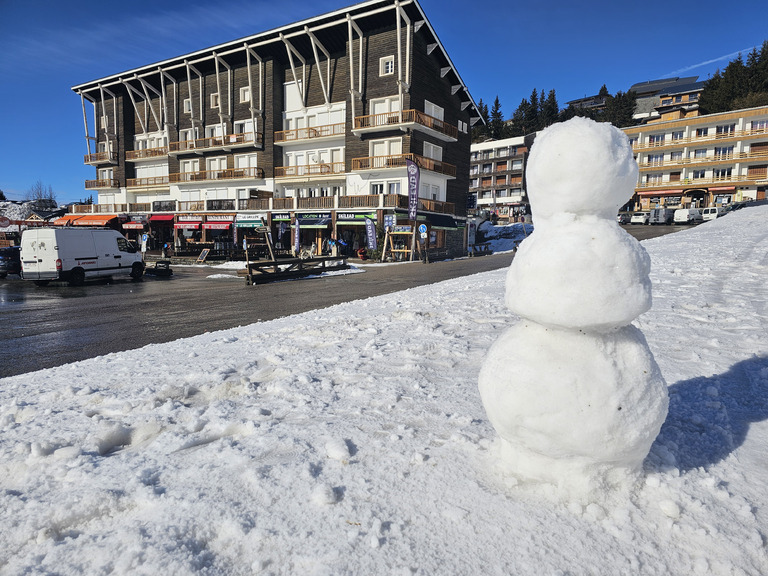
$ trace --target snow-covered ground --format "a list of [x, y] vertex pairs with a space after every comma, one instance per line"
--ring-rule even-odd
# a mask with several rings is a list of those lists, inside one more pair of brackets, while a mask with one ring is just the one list
[[767, 575], [768, 503], [768, 287], [768, 205], [742, 210], [692, 229], [643, 242], [652, 260], [653, 307], [635, 322], [645, 335], [669, 385], [670, 411], [637, 484], [617, 493], [606, 492], [589, 504], [563, 500], [548, 486], [525, 484], [497, 468], [493, 452], [496, 434], [486, 419], [477, 388], [478, 371], [492, 342], [517, 319], [504, 307], [504, 269], [240, 328], [208, 334], [0, 380], [0, 574], [445, 575], [569, 574]]

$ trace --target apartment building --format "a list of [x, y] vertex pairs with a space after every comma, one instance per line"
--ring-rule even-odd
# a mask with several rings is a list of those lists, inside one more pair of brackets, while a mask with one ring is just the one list
[[332, 238], [352, 242], [363, 236], [366, 218], [389, 224], [408, 224], [408, 163], [419, 166], [419, 221], [428, 225], [433, 246], [463, 250], [471, 126], [480, 119], [476, 105], [417, 0], [372, 0], [293, 24], [72, 87], [82, 100], [87, 151], [84, 161], [96, 170], [96, 178], [85, 183], [86, 189], [97, 193], [97, 203], [67, 216], [74, 223], [117, 223], [125, 232], [150, 233], [160, 241], [237, 244], [250, 228], [265, 221], [277, 243], [289, 244], [290, 229], [300, 223], [302, 244], [322, 244]]
[[469, 192], [476, 197], [475, 207], [476, 212], [487, 211], [502, 224], [518, 221], [530, 213], [524, 175], [529, 150], [535, 136], [533, 135], [490, 141], [471, 145], [470, 154]]
[[658, 206], [679, 207], [701, 207], [725, 205], [731, 202], [765, 199], [768, 182], [768, 107], [755, 108], [660, 122], [624, 129], [635, 151], [640, 170], [635, 197], [635, 209], [648, 210]]

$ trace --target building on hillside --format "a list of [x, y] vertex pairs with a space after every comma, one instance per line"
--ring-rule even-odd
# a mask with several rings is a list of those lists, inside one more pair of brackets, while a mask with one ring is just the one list
[[[463, 249], [469, 167], [470, 129], [480, 118], [476, 105], [417, 0], [371, 0], [321, 16], [72, 87], [82, 97], [87, 148], [85, 163], [96, 168], [96, 179], [85, 182], [86, 189], [99, 194], [95, 206], [74, 206], [73, 222], [76, 226], [85, 211], [104, 222], [119, 223], [130, 234], [150, 233], [159, 242], [173, 241], [197, 248], [211, 244], [237, 246], [243, 236], [263, 220], [283, 247], [291, 246], [290, 230], [299, 223], [302, 244], [321, 246], [333, 238], [351, 246], [363, 239], [366, 219], [408, 224], [408, 164], [413, 161], [420, 171], [418, 220], [429, 227], [432, 246], [458, 252]], [[86, 102], [93, 106], [93, 125], [89, 123]]]
[[673, 98], [678, 95], [676, 89], [680, 87], [687, 87], [696, 83], [698, 79], [698, 76], [680, 78], [679, 77], [640, 82], [631, 86], [628, 91], [634, 92], [636, 96], [636, 104], [633, 119], [640, 123], [646, 123], [653, 120], [661, 119], [661, 112], [656, 109], [662, 104], [661, 95], [673, 94]]
[[654, 123], [664, 121], [676, 120], [695, 117], [699, 115], [699, 98], [705, 84], [703, 81], [699, 81], [684, 85], [676, 85], [659, 93], [659, 104], [654, 107], [654, 113], [647, 119], [646, 124]]
[[606, 106], [607, 96], [597, 94], [599, 95], [588, 96], [578, 99], [566, 102], [566, 108], [573, 106], [575, 109], [584, 109], [598, 112], [604, 110]]
[[488, 141], [471, 145], [469, 180], [469, 192], [475, 196], [476, 212], [488, 211], [493, 219], [503, 223], [519, 221], [530, 213], [530, 209], [525, 184], [525, 170], [529, 150], [535, 135]]
[[630, 139], [640, 169], [635, 198], [635, 209], [646, 210], [661, 206], [676, 208], [719, 206], [733, 202], [765, 199], [768, 186], [768, 107], [748, 109], [655, 123], [622, 129]]

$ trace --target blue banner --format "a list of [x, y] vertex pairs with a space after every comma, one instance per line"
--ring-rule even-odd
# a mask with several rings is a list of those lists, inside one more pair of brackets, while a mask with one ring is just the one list
[[367, 244], [367, 248], [372, 251], [377, 250], [377, 240], [375, 222], [372, 218], [366, 218], [365, 224], [366, 226]]
[[407, 174], [408, 180], [409, 216], [408, 216], [409, 220], [416, 220], [418, 207], [418, 195], [420, 176], [420, 170], [417, 164], [413, 161], [409, 159], [406, 159]]

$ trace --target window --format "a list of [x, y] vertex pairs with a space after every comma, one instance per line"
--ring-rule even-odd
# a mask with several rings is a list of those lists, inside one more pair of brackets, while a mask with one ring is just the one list
[[654, 146], [658, 146], [663, 144], [664, 143], [665, 135], [663, 134], [658, 134], [654, 135], [650, 135], [649, 138], [649, 145]]
[[653, 174], [648, 174], [647, 179], [647, 184], [651, 185], [655, 185], [663, 183], [662, 182], [662, 174], [660, 173], [657, 173]]
[[675, 151], [670, 154], [670, 160], [673, 161], [678, 161], [676, 162], [682, 161], [683, 155], [682, 151]]
[[428, 142], [424, 142], [424, 156], [433, 160], [442, 161], [442, 156], [443, 148]]
[[512, 163], [512, 170], [522, 170], [523, 168], [523, 161], [518, 159], [519, 160], [513, 160]]
[[732, 157], [734, 149], [734, 146], [729, 146], [727, 147], [715, 147], [714, 152], [716, 158], [721, 159], [727, 159]]
[[501, 158], [504, 157], [508, 156], [509, 152], [509, 148], [507, 147], [503, 147], [505, 148], [500, 148], [496, 151], [497, 157]]
[[692, 175], [693, 180], [697, 179], [701, 179], [705, 178], [705, 170], [693, 170]]
[[219, 107], [219, 95], [218, 93], [214, 93], [210, 95], [210, 105], [211, 109], [218, 109]]
[[392, 182], [388, 182], [387, 186], [388, 190], [388, 194], [395, 195], [399, 194], [400, 192], [400, 182], [398, 181], [394, 181]]
[[708, 128], [700, 128], [696, 129], [696, 137], [703, 137], [708, 135]]
[[682, 95], [678, 95], [677, 97], [676, 95], [674, 99], [675, 103], [681, 103], [683, 98]]
[[247, 103], [251, 101], [250, 92], [250, 88], [248, 87], [242, 87], [239, 91], [239, 99], [240, 103]]
[[673, 131], [672, 134], [672, 140], [674, 141], [683, 139], [683, 136], [684, 132], [682, 131]]
[[458, 122], [458, 128], [459, 132], [466, 133], [468, 133], [468, 125], [467, 123], [460, 120]]
[[384, 57], [380, 58], [379, 62], [380, 66], [379, 75], [382, 76], [386, 76], [394, 74], [395, 67], [394, 55]]
[[179, 138], [181, 142], [190, 141], [197, 139], [198, 132], [197, 128], [193, 129], [184, 129], [179, 131]]
[[444, 118], [444, 109], [441, 107], [425, 99], [424, 110], [426, 114], [432, 117], [442, 121]]
[[648, 158], [648, 164], [654, 166], [658, 166], [663, 164], [664, 155], [662, 154], [656, 154], [654, 155], [649, 155]]
[[716, 126], [716, 135], [720, 135], [723, 136], [728, 135], [732, 135], [735, 131], [735, 124], [728, 125], [720, 125]]
[[634, 138], [630, 138], [629, 141], [630, 146], [634, 148], [637, 145], [638, 139], [637, 137], [632, 137]]
[[191, 98], [187, 98], [183, 100], [183, 109], [184, 113], [186, 113], [191, 114], [192, 110], [192, 105]]
[[768, 126], [768, 120], [757, 120], [751, 122], [751, 130], [756, 131], [764, 132]]
[[694, 152], [694, 158], [698, 159], [705, 158], [707, 150], [705, 149], [696, 149]]
[[384, 192], [384, 183], [382, 182], [376, 182], [371, 184], [371, 193], [372, 195], [376, 195], [383, 194]]
[[722, 168], [713, 170], [713, 175], [715, 179], [730, 179], [732, 174], [732, 167]]

